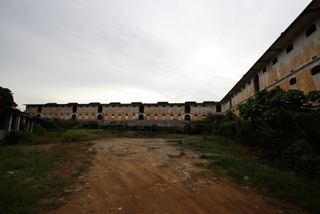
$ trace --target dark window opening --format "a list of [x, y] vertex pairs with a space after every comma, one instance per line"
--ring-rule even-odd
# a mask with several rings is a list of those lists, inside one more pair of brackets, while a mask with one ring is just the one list
[[230, 98], [229, 106], [231, 110], [232, 107], [232, 98]]
[[150, 116], [150, 114], [147, 114], [147, 116]]
[[144, 107], [145, 106], [141, 105], [139, 107], [139, 113], [143, 113], [144, 111]]
[[193, 115], [196, 117], [197, 117], [197, 114]]
[[111, 115], [114, 116], [114, 114]]
[[319, 73], [320, 71], [320, 65], [316, 66], [315, 67], [311, 69], [311, 75], [315, 75]]
[[98, 113], [102, 113], [102, 106], [101, 104], [98, 108]]
[[173, 107], [173, 105], [170, 105], [170, 107]]
[[139, 115], [139, 120], [144, 120], [144, 116], [143, 115]]
[[166, 107], [166, 105], [162, 105], [162, 107]]
[[293, 50], [293, 44], [291, 44], [287, 47], [286, 52], [287, 53], [288, 53]]
[[259, 77], [257, 74], [254, 78], [254, 86], [255, 92], [258, 92], [260, 90], [259, 81]]
[[251, 83], [251, 81], [248, 81], [248, 85], [252, 84]]
[[310, 26], [306, 31], [306, 37], [310, 36], [312, 33], [316, 31], [316, 25], [314, 24]]
[[273, 62], [273, 65], [277, 63], [278, 61], [277, 57], [275, 58], [274, 58], [272, 62]]
[[161, 115], [164, 116], [165, 116], [165, 114]]
[[178, 107], [181, 107], [181, 105], [178, 105]]
[[42, 106], [38, 106], [38, 113], [41, 113], [42, 109]]
[[158, 116], [156, 113], [155, 116]]
[[180, 117], [181, 115], [182, 114], [177, 115]]
[[267, 72], [266, 71], [266, 67], [263, 68], [263, 73]]
[[186, 115], [185, 118], [185, 120], [190, 121], [190, 115]]
[[216, 106], [216, 112], [221, 112], [221, 104], [219, 102]]
[[173, 116], [173, 114], [170, 114], [170, 116]]
[[128, 116], [128, 114], [125, 115]]
[[74, 113], [72, 116], [73, 121], [74, 120], [76, 119], [76, 115]]
[[185, 107], [185, 113], [190, 113], [190, 107], [191, 106], [187, 105]]
[[102, 115], [100, 114], [97, 116], [97, 120], [102, 120]]
[[297, 81], [295, 77], [291, 79], [290, 80], [290, 85], [293, 85], [297, 83]]
[[206, 115], [203, 115], [203, 117], [206, 117]]
[[118, 115], [121, 116], [121, 114]]

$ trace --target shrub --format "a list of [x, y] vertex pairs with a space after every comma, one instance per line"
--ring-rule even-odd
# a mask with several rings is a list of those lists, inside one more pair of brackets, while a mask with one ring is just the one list
[[30, 142], [32, 138], [32, 133], [26, 131], [14, 130], [15, 131], [10, 131], [5, 137], [4, 141], [6, 145], [16, 145]]

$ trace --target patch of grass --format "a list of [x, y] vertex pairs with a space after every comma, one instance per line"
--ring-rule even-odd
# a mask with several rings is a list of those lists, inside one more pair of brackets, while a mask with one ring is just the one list
[[87, 131], [85, 130], [70, 130], [66, 132], [62, 137], [62, 142], [72, 142], [81, 141], [85, 141], [89, 140], [89, 135]]
[[153, 137], [157, 138], [170, 139], [177, 139], [181, 138], [181, 135], [177, 134], [158, 134]]
[[179, 157], [185, 156], [186, 154], [185, 149], [181, 149], [180, 152]]
[[249, 153], [248, 149], [235, 143], [235, 142], [229, 139], [220, 137], [208, 136], [207, 135], [206, 140], [203, 140], [199, 137], [185, 140], [184, 143], [183, 148], [188, 149], [210, 153], [217, 154], [228, 154], [237, 156], [242, 155], [249, 155]]
[[[320, 179], [313, 180], [293, 174], [282, 171], [263, 164], [261, 161], [251, 156], [247, 149], [230, 141], [221, 138], [211, 137], [208, 136], [205, 141], [198, 139], [187, 140], [184, 148], [192, 149], [222, 155], [202, 155], [201, 157], [210, 160], [209, 167], [214, 170], [214, 171], [231, 178], [236, 182], [241, 184], [250, 185], [258, 189], [263, 190], [261, 193], [271, 196], [278, 197], [289, 202], [294, 203], [312, 212], [320, 213]], [[276, 202], [270, 200], [268, 204], [276, 205]], [[199, 166], [203, 166], [202, 164], [198, 164]]]
[[[17, 146], [13, 147], [0, 147], [0, 213], [30, 213], [45, 212], [63, 205], [59, 200], [59, 198], [69, 199], [72, 194], [72, 189], [82, 184], [77, 177], [85, 173], [92, 164], [91, 159], [93, 156], [89, 149], [92, 145], [83, 142], [75, 144], [74, 143], [64, 144], [59, 144], [47, 150], [43, 149], [22, 149]], [[75, 171], [79, 172], [76, 176], [71, 174]], [[80, 146], [82, 149], [80, 153], [78, 149]]]

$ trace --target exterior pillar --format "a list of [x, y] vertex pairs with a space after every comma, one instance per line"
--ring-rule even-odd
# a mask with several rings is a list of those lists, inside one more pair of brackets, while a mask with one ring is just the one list
[[19, 130], [20, 123], [20, 119], [21, 115], [20, 114], [16, 116], [16, 123], [15, 126], [16, 124], [15, 130]]
[[9, 114], [8, 117], [9, 115], [9, 119], [7, 129], [6, 127], [7, 132], [10, 132], [11, 131], [11, 127], [13, 114]]
[[31, 132], [33, 132], [33, 128], [34, 120], [33, 118], [30, 118], [29, 127], [30, 127], [29, 130]]

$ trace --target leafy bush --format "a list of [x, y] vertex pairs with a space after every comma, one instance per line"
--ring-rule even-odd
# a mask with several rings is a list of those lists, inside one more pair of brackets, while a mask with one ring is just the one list
[[5, 137], [4, 141], [6, 145], [15, 145], [27, 143], [32, 140], [32, 133], [26, 131], [14, 130], [15, 131], [10, 131]]

